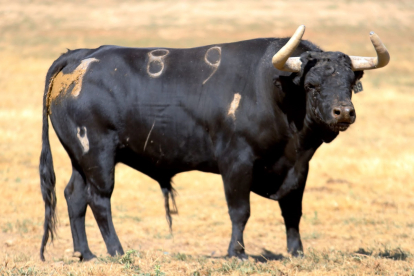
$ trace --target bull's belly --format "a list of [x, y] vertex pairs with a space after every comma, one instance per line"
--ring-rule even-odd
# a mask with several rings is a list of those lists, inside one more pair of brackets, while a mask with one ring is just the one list
[[120, 140], [124, 141], [121, 145], [117, 155], [117, 161], [132, 167], [154, 178], [161, 174], [169, 174], [173, 175], [182, 172], [194, 170], [198, 170], [204, 172], [219, 173], [216, 159], [214, 155], [213, 147], [209, 137], [205, 135], [198, 135], [195, 132], [191, 137], [182, 133], [173, 133], [166, 130], [162, 131], [154, 131], [154, 128], [143, 135], [142, 132], [131, 133]]

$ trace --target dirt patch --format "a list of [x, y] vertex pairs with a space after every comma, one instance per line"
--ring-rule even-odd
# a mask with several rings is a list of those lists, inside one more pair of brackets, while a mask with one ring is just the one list
[[65, 74], [61, 71], [56, 74], [52, 77], [50, 81], [49, 88], [47, 96], [47, 105], [48, 113], [51, 114], [50, 105], [58, 96], [62, 94], [66, 94], [69, 88], [72, 87], [71, 96], [75, 97], [79, 96], [82, 86], [83, 77], [87, 70], [90, 64], [94, 62], [99, 62], [99, 60], [95, 58], [87, 58], [89, 59], [82, 60], [80, 64], [73, 72]]

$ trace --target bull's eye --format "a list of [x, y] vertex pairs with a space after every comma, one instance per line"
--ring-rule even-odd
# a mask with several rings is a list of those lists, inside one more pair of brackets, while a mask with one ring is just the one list
[[306, 85], [307, 90], [312, 92], [315, 93], [319, 92], [319, 86], [312, 84], [310, 84], [310, 83]]

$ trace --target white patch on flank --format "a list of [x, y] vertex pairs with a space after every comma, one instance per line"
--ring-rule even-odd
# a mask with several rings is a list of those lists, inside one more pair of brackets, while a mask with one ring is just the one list
[[95, 58], [90, 58], [82, 60], [81, 64], [74, 70], [77, 72], [79, 72], [79, 76], [77, 76], [76, 84], [72, 91], [72, 96], [74, 97], [78, 97], [80, 93], [82, 86], [83, 76], [86, 72], [89, 66], [92, 62], [99, 62], [99, 60]]
[[99, 62], [99, 60], [95, 58], [89, 58], [82, 60], [80, 65], [75, 69], [78, 70], [84, 70], [88, 69], [88, 65], [89, 67], [90, 63], [95, 62]]
[[[145, 151], [149, 138], [154, 127], [155, 123], [155, 120], [149, 132], [144, 145], [143, 151]], [[151, 142], [152, 144], [152, 141]]]
[[[205, 81], [204, 79], [203, 85], [212, 77], [217, 70], [220, 64], [221, 60], [221, 48], [217, 46], [215, 46], [213, 47], [208, 49], [205, 55], [204, 59], [206, 63], [210, 66], [214, 68], [213, 72], [210, 75]], [[211, 63], [208, 59], [208, 55], [210, 51], [211, 51], [214, 50], [218, 51], [219, 56], [219, 60], [214, 63]]]
[[81, 128], [77, 127], [77, 137], [79, 140], [83, 149], [83, 154], [87, 153], [89, 150], [89, 141], [87, 137], [87, 129], [86, 127], [82, 127], [84, 131], [84, 135], [82, 137], [80, 134], [80, 129]]
[[228, 116], [231, 116], [233, 119], [234, 120], [236, 119], [235, 114], [236, 111], [239, 105], [241, 99], [241, 95], [239, 93], [235, 93], [237, 94], [234, 94], [234, 98], [230, 105], [230, 107], [228, 111]]
[[[148, 53], [149, 59], [147, 65], [147, 72], [151, 77], [155, 78], [159, 77], [162, 73], [164, 69], [164, 61], [165, 57], [169, 54], [169, 50], [163, 49], [157, 49]], [[159, 72], [153, 73], [150, 72], [150, 66], [151, 62], [157, 62], [161, 64], [161, 69]], [[163, 52], [166, 54], [162, 55], [154, 55], [155, 52]]]

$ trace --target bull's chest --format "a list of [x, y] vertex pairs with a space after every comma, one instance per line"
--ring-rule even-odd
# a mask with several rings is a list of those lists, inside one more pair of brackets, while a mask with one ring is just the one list
[[311, 155], [309, 151], [301, 152], [295, 150], [292, 152], [288, 151], [273, 159], [269, 159], [262, 163], [258, 163], [254, 170], [252, 187], [252, 191], [262, 196], [269, 198], [279, 193], [283, 190], [283, 194], [289, 193], [290, 190], [295, 190], [300, 186], [305, 185], [308, 169], [309, 161], [314, 152], [313, 150]]

